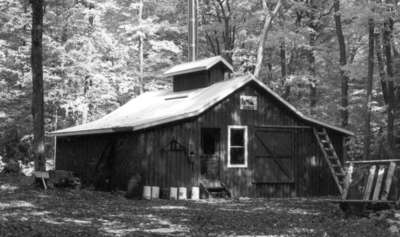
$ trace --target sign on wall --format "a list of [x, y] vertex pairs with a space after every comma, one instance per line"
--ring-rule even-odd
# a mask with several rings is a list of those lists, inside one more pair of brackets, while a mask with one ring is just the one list
[[245, 110], [257, 110], [257, 98], [258, 97], [254, 96], [241, 95], [240, 98], [240, 109]]

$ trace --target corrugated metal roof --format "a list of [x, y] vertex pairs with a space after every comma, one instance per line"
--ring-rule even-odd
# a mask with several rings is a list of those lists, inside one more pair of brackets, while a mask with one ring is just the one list
[[174, 76], [176, 75], [188, 73], [200, 71], [207, 70], [209, 69], [218, 63], [222, 62], [229, 70], [233, 71], [233, 69], [232, 65], [225, 60], [222, 56], [217, 56], [209, 58], [208, 58], [191, 62], [180, 64], [173, 67], [168, 70], [164, 73], [164, 76]]
[[49, 135], [64, 136], [90, 134], [109, 133], [121, 131], [133, 131], [151, 127], [179, 120], [196, 116], [222, 100], [249, 82], [254, 81], [282, 103], [302, 119], [314, 124], [316, 124], [350, 135], [354, 135], [350, 131], [318, 121], [307, 117], [258, 80], [251, 76], [243, 76], [233, 79], [219, 82], [207, 87], [188, 91], [174, 92], [167, 90], [145, 93], [135, 98], [111, 113], [98, 120], [84, 124], [52, 132]]

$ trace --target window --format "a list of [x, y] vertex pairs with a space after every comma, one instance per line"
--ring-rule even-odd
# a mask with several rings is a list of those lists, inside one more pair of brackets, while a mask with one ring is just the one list
[[247, 155], [248, 157], [247, 145], [248, 141], [247, 137], [247, 126], [228, 126], [228, 167], [231, 168], [247, 168]]

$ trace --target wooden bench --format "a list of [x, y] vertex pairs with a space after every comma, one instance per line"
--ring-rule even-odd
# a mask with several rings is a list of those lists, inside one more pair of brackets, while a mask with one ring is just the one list
[[40, 171], [34, 171], [33, 174], [34, 177], [37, 178], [41, 179], [44, 189], [47, 190], [46, 179], [49, 179], [49, 174], [48, 172]]

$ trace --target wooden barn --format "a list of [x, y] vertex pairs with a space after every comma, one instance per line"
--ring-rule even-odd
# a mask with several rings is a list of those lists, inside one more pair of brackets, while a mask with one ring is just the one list
[[315, 120], [305, 116], [265, 85], [250, 75], [227, 79], [225, 74], [232, 71], [232, 66], [221, 57], [218, 56], [175, 66], [165, 73], [165, 77], [172, 77], [174, 89], [145, 93], [133, 99], [113, 112], [96, 121], [53, 132], [57, 142], [56, 161], [56, 169], [73, 171], [85, 185], [98, 185], [106, 183], [109, 188], [126, 189], [128, 181], [132, 176], [141, 176], [141, 185], [159, 186], [162, 193], [172, 187], [201, 187], [202, 192], [210, 193], [223, 188], [233, 196], [266, 197], [282, 197], [334, 195], [340, 193], [340, 177], [344, 175], [341, 164], [346, 159], [344, 145], [347, 138], [353, 135], [350, 131]]

